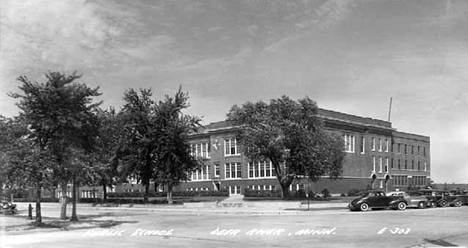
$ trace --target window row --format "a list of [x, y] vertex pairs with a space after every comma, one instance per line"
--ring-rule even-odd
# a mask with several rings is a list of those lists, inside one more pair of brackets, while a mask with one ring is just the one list
[[371, 140], [371, 149], [372, 151], [376, 151], [378, 148], [378, 151], [382, 152], [383, 151], [388, 152], [389, 146], [389, 140], [387, 139], [378, 138], [372, 137]]
[[[276, 178], [276, 174], [273, 166], [271, 162], [250, 162], [247, 166], [248, 174], [248, 178]], [[224, 165], [225, 179], [238, 179], [242, 178], [242, 163], [227, 163]], [[208, 180], [212, 179], [212, 173], [210, 165], [205, 165], [200, 169], [193, 172], [190, 176], [190, 181], [197, 181]], [[220, 167], [219, 163], [214, 163], [214, 178], [220, 177]]]
[[409, 161], [407, 160], [396, 159], [396, 163], [393, 163], [395, 161], [392, 158], [392, 168], [402, 170], [409, 170], [426, 171], [428, 170], [427, 166], [427, 162], [416, 161], [418, 162], [416, 164], [414, 160]]
[[98, 198], [101, 196], [98, 196], [98, 190], [82, 190], [81, 193], [81, 198]]
[[186, 191], [210, 191], [210, 189], [208, 188], [186, 188]]
[[275, 186], [269, 185], [250, 185], [246, 187], [253, 190], [275, 190]]
[[372, 172], [376, 172], [377, 164], [378, 162], [379, 173], [386, 172], [390, 171], [389, 170], [389, 159], [388, 157], [382, 158], [384, 157], [379, 157], [373, 156], [372, 158], [373, 168]]
[[408, 154], [421, 156], [426, 157], [427, 155], [426, 147], [417, 146], [404, 144], [398, 143], [397, 145], [396, 143], [397, 151], [395, 151], [399, 154]]
[[276, 177], [276, 175], [275, 171], [271, 162], [252, 162], [248, 164], [249, 178], [272, 178]]
[[406, 175], [393, 175], [393, 185], [396, 186], [407, 186], [408, 184], [408, 176]]
[[211, 166], [207, 165], [206, 165], [201, 168], [202, 169], [197, 170], [191, 174], [191, 180], [194, 181], [208, 180], [211, 179]]
[[425, 186], [427, 182], [427, 177], [425, 176], [413, 176], [413, 185], [418, 186]]
[[[393, 153], [393, 145], [390, 140], [391, 139], [371, 137], [371, 151], [388, 152], [390, 148]], [[398, 143], [399, 144], [395, 144], [397, 149], [397, 153], [402, 153], [402, 148], [404, 148], [403, 152], [406, 154], [417, 155], [427, 157], [426, 147], [422, 146], [417, 146]], [[343, 138], [345, 147], [345, 152], [354, 153], [355, 151], [356, 136], [353, 134], [343, 134]], [[361, 154], [365, 154], [366, 144], [366, 137], [360, 137], [359, 150]]]
[[427, 177], [425, 176], [412, 176], [412, 180], [409, 180], [408, 175], [393, 175], [393, 185], [396, 186], [407, 186], [411, 184], [415, 186], [425, 186], [427, 182]]
[[204, 143], [200, 143], [192, 144], [190, 145], [191, 151], [191, 155], [196, 157], [209, 158], [210, 158], [210, 144], [207, 142], [202, 142]]
[[[371, 150], [374, 151], [383, 151], [387, 152], [390, 150], [388, 150], [390, 146], [389, 141], [389, 139], [385, 139], [372, 137], [371, 140]], [[343, 136], [345, 147], [345, 152], [352, 153], [356, 152], [355, 151], [355, 145], [356, 139], [354, 134], [344, 134]], [[365, 153], [366, 144], [366, 140], [365, 137], [361, 137], [360, 142], [360, 153], [363, 154]]]

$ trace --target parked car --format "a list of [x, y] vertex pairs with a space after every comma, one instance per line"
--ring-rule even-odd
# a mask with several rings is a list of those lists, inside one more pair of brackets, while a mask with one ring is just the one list
[[383, 209], [388, 208], [392, 209], [405, 210], [408, 204], [404, 198], [400, 196], [387, 196], [384, 191], [378, 190], [371, 190], [365, 192], [360, 196], [349, 203], [348, 208], [352, 211], [356, 210], [367, 211], [371, 209]]
[[0, 213], [9, 214], [17, 214], [17, 210], [16, 206], [18, 205], [12, 203], [8, 201], [2, 200], [0, 203]]
[[430, 205], [429, 204], [429, 200], [424, 196], [419, 194], [413, 194], [402, 191], [392, 191], [394, 192], [389, 192], [388, 191], [387, 196], [399, 196], [404, 198], [407, 202], [407, 207], [412, 207], [416, 208], [423, 209]]
[[457, 196], [461, 201], [463, 206], [464, 205], [468, 205], [468, 192], [467, 190], [463, 190], [457, 189], [459, 190], [451, 190], [450, 193], [455, 196]]
[[458, 196], [452, 195], [450, 195], [449, 191], [444, 190], [428, 189], [421, 189], [418, 191], [425, 195], [428, 200], [432, 202], [436, 202], [438, 207], [444, 207], [451, 206], [460, 207], [463, 203], [462, 198], [461, 200]]

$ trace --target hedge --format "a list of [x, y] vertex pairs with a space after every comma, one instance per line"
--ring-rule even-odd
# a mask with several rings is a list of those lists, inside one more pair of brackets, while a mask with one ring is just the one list
[[[244, 191], [244, 196], [247, 197], [282, 197], [282, 190], [254, 190], [247, 188]], [[290, 198], [306, 198], [306, 191], [301, 189], [300, 190], [294, 191], [290, 191]], [[313, 198], [314, 196], [315, 198], [315, 193], [311, 191], [309, 193], [309, 197]]]
[[[36, 202], [36, 198], [13, 198], [14, 202]], [[59, 202], [59, 199], [57, 198], [41, 198], [41, 203], [50, 202]]]
[[[172, 196], [175, 197], [195, 197], [195, 196], [199, 197], [222, 196], [229, 196], [229, 192], [226, 188], [222, 190], [218, 191], [176, 191], [172, 192]], [[107, 197], [110, 198], [141, 198], [144, 196], [144, 192], [109, 192], [111, 193], [107, 193]], [[165, 197], [167, 196], [167, 192], [149, 192], [148, 196], [151, 197]]]

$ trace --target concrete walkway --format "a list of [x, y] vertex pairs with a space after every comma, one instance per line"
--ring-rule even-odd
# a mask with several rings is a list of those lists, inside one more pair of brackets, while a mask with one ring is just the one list
[[[86, 203], [81, 203], [77, 204], [78, 209], [83, 208], [92, 208], [98, 210], [115, 210], [119, 209], [125, 211], [143, 211], [186, 212], [209, 212], [213, 213], [217, 212], [222, 213], [251, 213], [253, 214], [258, 213], [262, 214], [271, 213], [293, 214], [297, 212], [303, 212], [309, 210], [327, 210], [346, 209], [348, 204], [341, 202], [311, 202], [309, 206], [298, 201], [245, 201], [242, 196], [238, 197], [230, 197], [220, 202], [200, 202], [170, 205], [164, 204], [110, 204], [98, 205]], [[48, 209], [60, 209], [60, 203], [41, 203], [41, 208], [45, 210]], [[20, 213], [27, 213], [29, 203], [20, 203], [16, 203]], [[71, 209], [71, 204], [67, 204], [67, 209]], [[32, 203], [32, 205], [34, 209], [36, 204]]]

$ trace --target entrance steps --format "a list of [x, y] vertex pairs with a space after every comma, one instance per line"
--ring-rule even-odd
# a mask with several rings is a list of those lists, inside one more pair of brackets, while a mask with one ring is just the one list
[[243, 195], [231, 195], [228, 198], [218, 203], [218, 206], [221, 207], [242, 207], [243, 205]]

